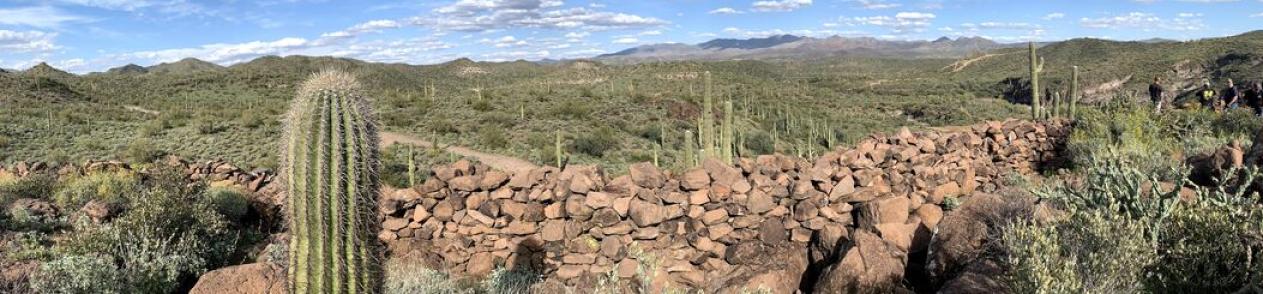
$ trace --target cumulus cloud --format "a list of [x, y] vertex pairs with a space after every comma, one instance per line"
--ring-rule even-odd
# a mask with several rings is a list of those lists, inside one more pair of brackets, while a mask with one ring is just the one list
[[1132, 12], [1130, 13], [1109, 17], [1093, 18], [1084, 18], [1080, 19], [1080, 23], [1083, 27], [1102, 29], [1138, 29], [1148, 31], [1159, 29], [1177, 31], [1193, 31], [1205, 29], [1207, 27], [1201, 19], [1202, 14], [1188, 13], [1182, 13], [1171, 19], [1165, 19], [1152, 13]]
[[813, 0], [765, 0], [763, 1], [757, 1], [752, 4], [752, 10], [763, 12], [780, 11], [791, 11], [813, 5]]
[[433, 10], [438, 15], [417, 17], [411, 19], [413, 24], [432, 27], [437, 29], [463, 31], [482, 31], [515, 28], [580, 29], [591, 30], [614, 29], [667, 25], [666, 21], [652, 17], [621, 13], [594, 10], [585, 7], [561, 8], [562, 2], [558, 0], [463, 0]]
[[919, 12], [900, 12], [893, 16], [883, 16], [857, 17], [841, 20], [853, 26], [860, 25], [876, 26], [890, 29], [893, 34], [902, 34], [923, 32], [925, 28], [930, 26], [932, 21], [936, 18], [936, 14]]
[[856, 0], [857, 4], [862, 8], [867, 9], [872, 9], [874, 10], [879, 9], [883, 9], [896, 8], [902, 6], [902, 4], [896, 3], [890, 3], [883, 0]]
[[524, 46], [529, 43], [525, 40], [520, 40], [513, 36], [505, 36], [494, 40], [490, 39], [483, 39], [478, 42], [487, 45], [491, 45], [497, 48], [504, 48]]
[[1063, 13], [1058, 12], [1056, 13], [1051, 13], [1046, 15], [1041, 19], [1047, 20], [1063, 19], [1066, 15]]
[[38, 31], [22, 31], [0, 30], [0, 53], [19, 53], [48, 52], [62, 48], [56, 44], [53, 41], [57, 34]]
[[624, 37], [616, 39], [611, 43], [616, 44], [635, 44], [640, 42], [637, 38], [631, 37]]
[[725, 15], [738, 14], [742, 14], [745, 12], [734, 9], [730, 7], [722, 7], [709, 11], [708, 14], [721, 14]]
[[0, 8], [0, 25], [7, 25], [24, 26], [44, 28], [55, 28], [59, 27], [63, 24], [72, 22], [87, 21], [82, 17], [66, 13], [59, 9], [45, 6], [40, 7], [6, 8]]

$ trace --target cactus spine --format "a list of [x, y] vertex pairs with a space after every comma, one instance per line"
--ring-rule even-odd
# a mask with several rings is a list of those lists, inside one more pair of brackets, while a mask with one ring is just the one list
[[1072, 69], [1071, 86], [1069, 96], [1068, 115], [1071, 119], [1075, 119], [1076, 115], [1079, 93], [1079, 66], [1073, 66]]
[[1044, 117], [1044, 115], [1040, 99], [1041, 92], [1040, 94], [1039, 74], [1043, 71], [1044, 65], [1044, 60], [1036, 54], [1037, 53], [1034, 42], [1030, 42], [1028, 45], [1030, 68], [1030, 81], [1032, 100], [1032, 113], [1033, 119], [1038, 120]]
[[286, 185], [290, 195], [288, 201], [289, 225], [292, 236], [289, 243], [288, 293], [381, 293], [381, 246], [376, 236], [381, 226], [375, 212], [379, 183], [377, 175], [379, 162], [377, 126], [368, 101], [360, 94], [359, 85], [351, 75], [336, 71], [324, 71], [314, 75], [302, 85], [288, 113], [283, 141]]

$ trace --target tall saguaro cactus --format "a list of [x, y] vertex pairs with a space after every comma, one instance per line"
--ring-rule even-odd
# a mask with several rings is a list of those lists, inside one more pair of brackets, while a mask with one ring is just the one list
[[714, 118], [713, 110], [715, 106], [713, 100], [711, 73], [708, 71], [704, 73], [704, 83], [703, 106], [701, 112], [701, 119], [699, 129], [701, 140], [702, 156], [699, 160], [703, 160], [707, 157], [716, 156], [717, 150], [715, 150], [716, 142]]
[[1037, 120], [1043, 118], [1043, 112], [1041, 104], [1039, 78], [1039, 74], [1043, 71], [1044, 65], [1044, 61], [1042, 57], [1038, 57], [1034, 42], [1030, 42], [1028, 45], [1029, 52], [1030, 72], [1030, 81], [1032, 100], [1032, 111], [1033, 119]]
[[1079, 95], [1079, 66], [1073, 66], [1072, 71], [1070, 91], [1069, 95], [1068, 116], [1071, 119], [1076, 119], [1076, 114]]
[[379, 187], [379, 158], [376, 119], [355, 78], [349, 74], [337, 71], [324, 71], [314, 75], [301, 86], [288, 114], [285, 127], [283, 156], [286, 184], [289, 194], [287, 205], [291, 235], [289, 244], [288, 289], [290, 294], [311, 293], [380, 293], [382, 289], [381, 245], [376, 236], [381, 224], [374, 211]]

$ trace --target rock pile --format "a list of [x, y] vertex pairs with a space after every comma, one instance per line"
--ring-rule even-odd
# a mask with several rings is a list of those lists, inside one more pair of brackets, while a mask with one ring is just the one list
[[639, 273], [653, 273], [655, 287], [695, 288], [723, 294], [764, 287], [778, 294], [813, 288], [817, 293], [841, 293], [853, 289], [878, 289], [900, 285], [910, 255], [924, 252], [943, 214], [943, 206], [951, 197], [997, 189], [996, 181], [1011, 173], [1030, 173], [1056, 158], [1069, 129], [1061, 120], [1037, 123], [1013, 120], [976, 125], [968, 131], [914, 133], [905, 129], [893, 135], [877, 135], [858, 143], [854, 149], [837, 150], [810, 162], [777, 154], [739, 160], [734, 166], [708, 159], [700, 167], [677, 174], [643, 163], [631, 166], [628, 175], [608, 179], [601, 170], [590, 166], [547, 167], [511, 175], [464, 161], [436, 168], [423, 185], [386, 194], [378, 205], [384, 221], [379, 237], [391, 244], [392, 255], [409, 251], [432, 254], [449, 273], [482, 276], [498, 267], [542, 269], [552, 283], [581, 285], [609, 272], [623, 278], [645, 278]]
[[[164, 160], [163, 164], [182, 170], [189, 180], [205, 180], [216, 186], [239, 186], [255, 192], [259, 191], [275, 180], [276, 175], [273, 171], [266, 169], [245, 170], [223, 161], [210, 161], [199, 163], [190, 162], [178, 157], [171, 156]], [[36, 173], [47, 173], [55, 171], [57, 175], [63, 176], [74, 175], [82, 175], [94, 172], [107, 171], [128, 171], [133, 170], [132, 165], [119, 161], [88, 161], [79, 165], [67, 165], [55, 166], [42, 162], [31, 162], [21, 161], [8, 166], [0, 165], [0, 174], [9, 174], [19, 177], [24, 177]]]

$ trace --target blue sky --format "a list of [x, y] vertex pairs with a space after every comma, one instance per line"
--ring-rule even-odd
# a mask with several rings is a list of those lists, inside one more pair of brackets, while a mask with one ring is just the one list
[[1183, 40], [1234, 35], [1263, 27], [1263, 0], [1132, 0], [1066, 1], [944, 0], [753, 0], [738, 1], [664, 0], [455, 0], [398, 2], [380, 1], [289, 0], [242, 1], [148, 0], [0, 0], [0, 67], [23, 69], [42, 61], [78, 73], [103, 70], [129, 63], [148, 65], [194, 57], [228, 66], [264, 55], [329, 55], [373, 61], [419, 64], [439, 63], [462, 57], [491, 61], [578, 58], [613, 52], [638, 45], [669, 42], [696, 43], [715, 38], [745, 38], [784, 34], [918, 40], [942, 37], [981, 36], [1004, 42], [1063, 40], [1080, 36], [1132, 41], [1157, 37]]

